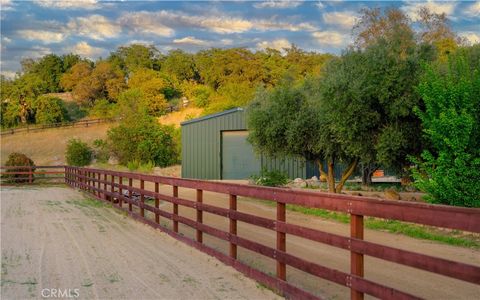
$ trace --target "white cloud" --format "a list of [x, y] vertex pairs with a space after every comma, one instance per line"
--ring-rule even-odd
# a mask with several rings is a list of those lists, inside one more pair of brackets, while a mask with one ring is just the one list
[[404, 6], [402, 8], [412, 20], [417, 21], [419, 18], [418, 14], [418, 10], [422, 7], [427, 7], [431, 13], [441, 14], [445, 13], [449, 18], [454, 19], [454, 13], [457, 3], [455, 2], [437, 2], [430, 0], [426, 2], [409, 2]]
[[0, 3], [1, 11], [13, 10], [14, 8], [13, 9], [14, 4], [13, 1], [9, 0], [0, 0]]
[[131, 32], [144, 33], [149, 33], [161, 36], [172, 36], [174, 32], [173, 28], [197, 28], [206, 30], [221, 34], [241, 33], [252, 30], [266, 31], [275, 30], [302, 31], [302, 30], [313, 31], [317, 29], [314, 25], [305, 22], [296, 24], [278, 21], [274, 18], [268, 19], [249, 20], [237, 17], [233, 17], [219, 14], [206, 16], [198, 15], [188, 15], [176, 12], [162, 10], [155, 12], [150, 12], [142, 11], [140, 12], [126, 13], [119, 18], [119, 23]]
[[480, 1], [476, 1], [465, 9], [464, 13], [466, 16], [474, 18], [475, 17], [480, 17]]
[[34, 46], [34, 47], [22, 51], [21, 54], [20, 56], [19, 54], [20, 59], [27, 58], [32, 58], [34, 59], [39, 58], [52, 53], [51, 49], [46, 47], [40, 46]]
[[198, 39], [192, 36], [188, 36], [183, 38], [178, 39], [174, 39], [173, 42], [175, 44], [184, 44], [202, 46], [207, 46], [210, 44], [209, 42], [204, 40]]
[[463, 37], [469, 42], [472, 44], [480, 43], [480, 34], [475, 32], [464, 32], [460, 34]]
[[256, 8], [273, 8], [282, 9], [289, 8], [293, 8], [297, 7], [302, 4], [303, 1], [279, 0], [276, 1], [272, 0], [267, 0], [269, 1], [265, 1], [257, 3], [253, 5]]
[[35, 3], [40, 6], [49, 8], [62, 9], [95, 9], [100, 7], [99, 2], [96, 0], [34, 0]]
[[100, 57], [102, 54], [106, 53], [106, 50], [102, 48], [94, 47], [90, 45], [86, 42], [84, 41], [80, 41], [82, 42], [79, 42], [75, 45], [71, 47], [66, 48], [67, 52], [71, 52], [88, 58], [93, 59]]
[[335, 25], [342, 26], [340, 27], [347, 28], [352, 28], [356, 21], [357, 17], [355, 12], [343, 11], [345, 12], [334, 12], [324, 13], [323, 15], [323, 19], [326, 24]]
[[67, 27], [71, 34], [75, 34], [91, 38], [97, 40], [104, 40], [105, 38], [109, 38], [118, 36], [121, 31], [121, 27], [117, 24], [100, 15], [91, 15], [87, 17], [79, 17], [75, 19], [72, 19], [68, 22]]
[[296, 24], [285, 22], [279, 22], [275, 20], [257, 20], [252, 22], [253, 26], [252, 27], [258, 30], [264, 31], [273, 30], [283, 30], [295, 32], [300, 31], [312, 31], [317, 30], [317, 27], [311, 24], [306, 22], [301, 22], [303, 23]]
[[272, 41], [264, 41], [257, 43], [257, 49], [259, 49], [263, 50], [268, 48], [275, 49], [283, 52], [284, 48], [289, 48], [291, 47], [291, 43], [286, 39], [282, 38], [281, 39], [277, 39]]
[[12, 40], [9, 38], [5, 36], [3, 38], [2, 36], [2, 41], [5, 43], [10, 43]]
[[351, 38], [347, 35], [339, 32], [333, 31], [318, 31], [312, 33], [312, 37], [320, 44], [322, 45], [335, 46], [343, 46], [347, 45]]
[[138, 33], [150, 33], [159, 36], [168, 37], [174, 35], [174, 30], [171, 28], [163, 24], [164, 18], [156, 13], [141, 11], [142, 12], [127, 13], [123, 15], [119, 18], [119, 23], [128, 29], [128, 31]]
[[56, 32], [44, 30], [33, 30], [28, 29], [24, 30], [20, 30], [17, 32], [20, 36], [21, 37], [28, 40], [36, 40], [40, 41], [45, 44], [50, 43], [57, 43], [63, 41], [65, 37], [65, 34], [60, 32]]
[[15, 78], [15, 77], [17, 73], [13, 71], [7, 70], [1, 70], [0, 73], [2, 75], [9, 79], [11, 79]]

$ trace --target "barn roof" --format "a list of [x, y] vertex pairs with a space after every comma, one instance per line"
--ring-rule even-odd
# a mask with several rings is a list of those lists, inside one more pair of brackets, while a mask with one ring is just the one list
[[244, 110], [244, 108], [238, 107], [236, 108], [235, 108], [221, 112], [213, 114], [212, 114], [198, 118], [193, 119], [180, 123], [181, 126], [187, 125], [193, 123], [195, 123], [218, 117], [221, 116], [233, 113]]

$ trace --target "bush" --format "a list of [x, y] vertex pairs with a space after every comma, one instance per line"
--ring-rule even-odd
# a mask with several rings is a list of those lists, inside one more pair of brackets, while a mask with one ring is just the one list
[[66, 157], [67, 164], [73, 166], [85, 166], [90, 164], [92, 159], [93, 153], [92, 149], [85, 143], [80, 140], [76, 139], [70, 139], [67, 144]]
[[173, 164], [178, 161], [178, 147], [174, 137], [174, 131], [173, 127], [158, 124], [155, 119], [145, 116], [141, 119], [137, 119], [134, 123], [126, 121], [108, 131], [108, 136], [107, 141], [109, 150], [119, 159], [120, 164], [126, 165], [130, 162], [137, 161], [144, 164], [151, 162], [156, 166], [166, 167]]
[[127, 163], [127, 166], [130, 171], [137, 171], [145, 173], [153, 172], [152, 171], [155, 166], [153, 162], [151, 161], [150, 161], [146, 163], [141, 163], [141, 162], [137, 160], [133, 160], [133, 161]]
[[265, 169], [263, 169], [260, 173], [259, 175], [252, 175], [251, 177], [257, 185], [268, 186], [275, 187], [282, 186], [288, 183], [288, 176], [286, 173], [279, 171], [275, 170], [269, 171]]
[[116, 114], [116, 104], [114, 103], [110, 103], [108, 100], [104, 99], [100, 99], [95, 101], [94, 105], [89, 111], [89, 115], [90, 117], [101, 118], [113, 118]]
[[110, 157], [107, 142], [104, 140], [100, 139], [96, 139], [93, 143], [94, 149], [94, 156], [99, 163], [107, 163]]
[[64, 122], [69, 120], [68, 113], [63, 101], [59, 98], [46, 96], [41, 96], [36, 100], [35, 105], [36, 111], [35, 118], [37, 124], [51, 124]]
[[444, 70], [440, 67], [428, 67], [418, 89], [420, 94], [424, 100], [425, 109], [416, 111], [420, 118], [424, 129], [425, 136], [431, 146], [429, 150], [424, 150], [420, 159], [413, 159], [419, 169], [414, 169], [415, 186], [428, 194], [426, 199], [431, 202], [459, 206], [480, 207], [480, 74], [480, 70], [476, 62], [477, 69], [471, 68], [464, 57], [451, 57], [447, 70]]
[[[33, 172], [35, 169], [35, 165], [32, 159], [21, 153], [14, 152], [9, 155], [7, 160], [4, 166], [31, 166]], [[8, 182], [20, 183], [29, 181], [29, 176], [24, 174], [18, 174], [12, 175], [2, 175], [3, 178], [7, 179]], [[29, 171], [28, 169], [18, 168], [13, 169], [8, 169], [7, 172], [22, 172]], [[32, 182], [34, 177], [32, 174]]]

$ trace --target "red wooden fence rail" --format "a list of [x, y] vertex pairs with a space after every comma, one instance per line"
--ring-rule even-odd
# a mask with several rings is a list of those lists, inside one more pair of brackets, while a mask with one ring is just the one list
[[[136, 219], [155, 227], [188, 244], [217, 258], [250, 277], [290, 297], [306, 299], [317, 299], [316, 296], [287, 282], [286, 266], [290, 266], [310, 274], [350, 288], [352, 299], [362, 299], [365, 293], [379, 298], [416, 299], [414, 295], [374, 282], [364, 278], [364, 255], [370, 256], [403, 265], [408, 266], [480, 285], [480, 267], [386, 246], [363, 240], [364, 216], [369, 216], [473, 232], [480, 233], [480, 209], [454, 207], [397, 201], [388, 201], [372, 198], [274, 188], [259, 187], [217, 182], [183, 179], [95, 169], [71, 167], [66, 166], [65, 171], [65, 180], [70, 186], [90, 190], [97, 198], [108, 201], [120, 209], [124, 210]], [[349, 237], [328, 233], [286, 222], [285, 204], [293, 204], [311, 208], [320, 208], [350, 214], [351, 233]], [[332, 269], [300, 258], [286, 250], [286, 241], [289, 234], [350, 251], [350, 273]], [[237, 196], [275, 201], [277, 206], [277, 216], [274, 220], [237, 211]], [[272, 248], [237, 235], [237, 220], [272, 230], [276, 232], [276, 247]], [[237, 260], [237, 247], [241, 247], [273, 259], [277, 262], [276, 276], [271, 276]], [[203, 223], [203, 211], [229, 218], [229, 231], [224, 231]], [[229, 195], [229, 208], [223, 208], [204, 203], [204, 190]], [[202, 234], [207, 234], [228, 242], [229, 246], [229, 256], [204, 244]], [[196, 231], [196, 239], [187, 238], [178, 233], [178, 223], [188, 225]], [[196, 201], [179, 198], [178, 188], [196, 189]], [[179, 215], [178, 205], [193, 208], [196, 212], [196, 221]], [[173, 207], [171, 212], [159, 209], [159, 199], [172, 203]], [[159, 184], [173, 186], [173, 196], [159, 192]], [[160, 225], [160, 217], [172, 221], [172, 229]], [[145, 190], [145, 182], [155, 183], [155, 191]], [[144, 202], [145, 195], [155, 199], [154, 207]], [[145, 209], [155, 215], [154, 221], [145, 217]], [[140, 201], [135, 201], [132, 197], [133, 193], [140, 195]], [[133, 180], [140, 181], [140, 188], [134, 187]], [[139, 207], [140, 215], [133, 210], [133, 206]], [[123, 184], [123, 180], [128, 178], [128, 185]], [[128, 209], [123, 207], [122, 203], [128, 203]], [[127, 196], [122, 191], [128, 191]]]
[[[0, 184], [4, 185], [7, 184], [15, 184], [19, 183], [24, 184], [31, 184], [38, 180], [45, 181], [52, 181], [63, 182], [65, 174], [65, 166], [61, 165], [59, 166], [0, 166]], [[50, 169], [50, 171], [45, 171], [41, 169]], [[40, 175], [42, 176], [35, 176]]]

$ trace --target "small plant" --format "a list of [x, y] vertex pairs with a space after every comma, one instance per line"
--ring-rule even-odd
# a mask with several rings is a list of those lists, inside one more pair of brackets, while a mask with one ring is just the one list
[[130, 171], [134, 171], [137, 170], [140, 164], [141, 163], [137, 160], [132, 160], [134, 161], [130, 161], [127, 163], [127, 167]]
[[256, 185], [269, 186], [275, 187], [282, 186], [288, 183], [288, 176], [286, 173], [276, 170], [268, 171], [270, 170], [263, 169], [260, 173], [259, 175], [252, 175], [251, 177], [254, 181]]
[[85, 166], [90, 164], [93, 156], [93, 152], [91, 148], [84, 142], [80, 140], [76, 139], [70, 139], [67, 144], [66, 155], [65, 153], [67, 164], [73, 166]]
[[110, 155], [108, 149], [108, 145], [106, 141], [101, 139], [97, 139], [93, 141], [94, 151], [94, 155], [98, 163], [107, 163], [109, 159]]
[[130, 171], [137, 171], [145, 173], [149, 173], [152, 172], [152, 171], [155, 166], [153, 162], [151, 161], [146, 162], [148, 163], [142, 163], [142, 162], [138, 160], [134, 160], [127, 163], [127, 166]]
[[[21, 153], [14, 152], [9, 155], [7, 160], [4, 166], [30, 166], [32, 171], [36, 170], [35, 169], [35, 165], [32, 159]], [[7, 174], [1, 176], [9, 181], [7, 182], [11, 182], [18, 183], [27, 182], [30, 180], [29, 175], [21, 174]], [[30, 171], [30, 169], [20, 168], [15, 168], [13, 169], [9, 169], [6, 171], [10, 173], [19, 172], [25, 172]], [[33, 182], [34, 177], [32, 174], [31, 179]]]

